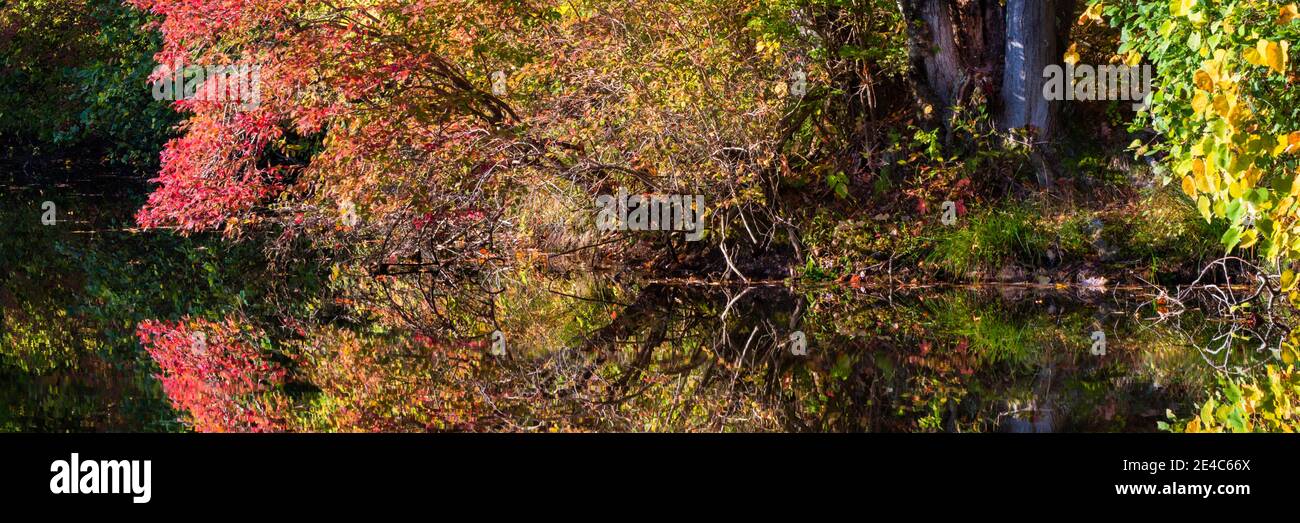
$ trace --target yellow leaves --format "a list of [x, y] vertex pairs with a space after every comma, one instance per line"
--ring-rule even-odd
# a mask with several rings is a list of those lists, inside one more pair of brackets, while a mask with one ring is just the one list
[[755, 43], [755, 50], [756, 54], [770, 61], [777, 60], [783, 56], [780, 41], [771, 41], [760, 39]]
[[1275, 42], [1264, 39], [1260, 39], [1254, 48], [1249, 48], [1242, 52], [1243, 59], [1251, 65], [1267, 67], [1279, 74], [1285, 74], [1288, 64], [1289, 41], [1284, 40]]
[[1295, 198], [1291, 196], [1286, 196], [1275, 207], [1275, 216], [1286, 216], [1291, 211], [1291, 207], [1295, 202]]
[[[1215, 114], [1235, 128], [1239, 127], [1246, 122], [1252, 113], [1247, 104], [1242, 103], [1237, 93], [1240, 76], [1230, 72], [1226, 50], [1220, 49], [1214, 52], [1214, 57], [1203, 62], [1201, 68], [1193, 72], [1193, 83], [1197, 90], [1193, 95], [1192, 106], [1197, 117], [1205, 116], [1206, 109], [1213, 109]], [[1258, 50], [1248, 50], [1246, 54], [1258, 54]]]
[[1204, 115], [1206, 109], [1210, 104], [1210, 95], [1205, 91], [1198, 91], [1194, 96], [1192, 102], [1192, 106], [1197, 116], [1199, 117]]
[[1211, 175], [1207, 171], [1206, 165], [1203, 159], [1198, 158], [1193, 161], [1193, 175], [1194, 187], [1201, 193], [1211, 193], [1215, 192]]
[[[1220, 2], [1169, 0], [1171, 16], [1141, 14], [1148, 23], [1125, 23], [1120, 16], [1112, 20], [1133, 35], [1143, 31], [1112, 63], [1130, 62], [1127, 49], [1162, 49], [1144, 58], [1157, 64], [1174, 90], [1167, 91], [1163, 100], [1154, 103], [1169, 137], [1176, 137], [1170, 147], [1171, 176], [1207, 222], [1226, 219], [1234, 227], [1221, 240], [1228, 248], [1261, 249], [1260, 256], [1300, 263], [1300, 183], [1291, 184], [1287, 196], [1285, 180], [1273, 180], [1280, 176], [1292, 176], [1295, 158], [1300, 157], [1300, 131], [1291, 97], [1297, 77], [1290, 76], [1289, 49], [1294, 27], [1276, 28], [1272, 22], [1290, 24], [1300, 20], [1300, 0]], [[1215, 421], [1201, 416], [1201, 430], [1215, 430]], [[1207, 17], [1223, 25], [1208, 26]], [[1178, 53], [1166, 54], [1163, 48], [1176, 49]], [[1108, 13], [1117, 9], [1111, 2]]]
[[1220, 93], [1213, 98], [1213, 107], [1215, 111], [1221, 118], [1228, 119], [1237, 105], [1237, 98], [1235, 94], [1229, 93]]
[[1284, 40], [1280, 42], [1268, 42], [1263, 51], [1263, 55], [1267, 66], [1279, 74], [1285, 74], [1287, 67], [1288, 58], [1289, 42]]
[[1245, 406], [1247, 413], [1255, 414], [1260, 403], [1264, 399], [1264, 395], [1260, 388], [1252, 384], [1242, 385], [1243, 398], [1246, 404]]
[[1254, 246], [1258, 241], [1258, 231], [1255, 229], [1248, 229], [1242, 233], [1241, 240], [1238, 246], [1239, 249], [1248, 249]]
[[1078, 20], [1077, 24], [1083, 24], [1090, 20], [1098, 22], [1103, 22], [1102, 14], [1102, 10], [1104, 7], [1104, 2], [1098, 2], [1093, 4], [1082, 14]]
[[1125, 58], [1125, 65], [1132, 67], [1140, 66], [1142, 62], [1142, 55], [1136, 51], [1130, 51]]
[[1289, 153], [1300, 151], [1300, 131], [1289, 133], [1286, 138], [1286, 147], [1284, 152]]
[[1248, 47], [1242, 54], [1243, 60], [1252, 65], [1257, 66], [1264, 66], [1265, 62], [1263, 56], [1260, 52], [1257, 47]]
[[1286, 154], [1300, 152], [1300, 131], [1290, 133], [1276, 136], [1276, 146], [1272, 149], [1271, 153], [1274, 157]]
[[1205, 164], [1205, 160], [1197, 159], [1192, 161], [1192, 180], [1193, 184], [1200, 193], [1209, 194], [1218, 193], [1218, 178], [1214, 172], [1214, 169]]
[[1195, 72], [1193, 76], [1194, 83], [1199, 90], [1211, 92], [1216, 88], [1227, 91], [1236, 91], [1236, 79], [1230, 73], [1227, 66], [1227, 54], [1225, 50], [1219, 49], [1214, 52], [1214, 58], [1204, 61], [1200, 69]]
[[1070, 64], [1076, 64], [1080, 61], [1081, 57], [1077, 50], [1077, 43], [1072, 43], [1064, 55], [1063, 59], [1065, 63]]
[[1197, 70], [1194, 74], [1194, 83], [1199, 90], [1209, 92], [1213, 91], [1215, 82], [1210, 73], [1202, 69], [1203, 70]]
[[1245, 180], [1233, 180], [1228, 183], [1228, 194], [1234, 199], [1242, 197], [1250, 187], [1246, 185]]
[[1276, 157], [1286, 153], [1288, 149], [1288, 135], [1277, 135], [1274, 147], [1269, 151], [1272, 157]]
[[1246, 189], [1258, 186], [1259, 181], [1263, 176], [1263, 171], [1252, 165], [1246, 171], [1242, 176], [1242, 181]]

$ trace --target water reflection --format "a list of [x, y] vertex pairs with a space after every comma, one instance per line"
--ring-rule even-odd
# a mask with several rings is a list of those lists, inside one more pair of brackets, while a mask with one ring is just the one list
[[[0, 431], [62, 432], [67, 431], [169, 431], [183, 428], [153, 375], [157, 367], [141, 349], [135, 330], [141, 321], [156, 318], [172, 318], [187, 314], [216, 316], [235, 309], [276, 304], [268, 295], [278, 280], [265, 278], [255, 246], [220, 243], [219, 238], [180, 238], [166, 233], [141, 233], [133, 229], [132, 213], [143, 200], [143, 195], [120, 177], [106, 176], [102, 179], [81, 179], [49, 191], [36, 187], [9, 186], [0, 196], [0, 300]], [[54, 202], [58, 211], [55, 225], [42, 224], [44, 201]], [[310, 292], [309, 280], [296, 282]]]
[[[512, 429], [557, 424], [591, 430], [976, 431], [1038, 432], [1061, 431], [1152, 431], [1168, 409], [1183, 413], [1199, 400], [1216, 372], [1193, 342], [1215, 341], [1214, 324], [1190, 311], [1175, 324], [1153, 324], [1138, 307], [1148, 300], [1140, 294], [1078, 292], [1020, 287], [960, 288], [877, 293], [847, 288], [820, 288], [796, 292], [780, 287], [736, 289], [702, 286], [649, 285], [631, 290], [588, 282], [552, 292], [563, 305], [546, 309], [570, 311], [573, 322], [586, 323], [591, 318], [611, 318], [569, 335], [545, 335], [560, 314], [508, 326], [517, 332], [534, 333], [516, 338], [521, 356], [509, 363], [513, 379], [530, 392], [510, 418], [526, 420]], [[1235, 361], [1263, 360], [1272, 354], [1239, 342], [1230, 351]], [[792, 332], [807, 338], [806, 356], [792, 346]], [[1095, 331], [1106, 335], [1104, 348], [1098, 346]], [[1191, 333], [1181, 326], [1198, 325]]]
[[[457, 332], [438, 333], [417, 313], [405, 330], [325, 282], [329, 266], [277, 267], [273, 277], [256, 245], [129, 231], [136, 195], [114, 195], [115, 209], [100, 194], [58, 201], [67, 222], [57, 228], [39, 225], [41, 195], [31, 195], [0, 207], [0, 219], [10, 233], [0, 239], [0, 431], [153, 431], [182, 429], [185, 416], [157, 385], [158, 367], [141, 348], [136, 329], [145, 320], [244, 318], [263, 330], [266, 338], [249, 341], [291, 372], [284, 387], [267, 392], [284, 410], [270, 430], [449, 430], [1039, 432], [1059, 431], [1153, 431], [1168, 410], [1185, 414], [1205, 399], [1219, 373], [1251, 373], [1272, 358], [1284, 331], [1255, 314], [1226, 313], [1221, 300], [1141, 289], [1106, 291], [1018, 286], [863, 289], [844, 286], [738, 287], [643, 282], [621, 276], [522, 273], [478, 297], [440, 291], [429, 309]], [[486, 357], [486, 346], [447, 342], [499, 329], [510, 346], [503, 358]], [[412, 278], [374, 279], [385, 297], [428, 283]], [[458, 314], [445, 303], [474, 304]], [[216, 398], [236, 410], [241, 398]]]

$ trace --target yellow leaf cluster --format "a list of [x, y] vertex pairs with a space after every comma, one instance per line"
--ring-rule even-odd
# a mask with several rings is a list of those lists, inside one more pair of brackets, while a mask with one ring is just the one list
[[1083, 24], [1090, 20], [1096, 22], [1103, 22], [1102, 14], [1102, 10], [1104, 7], [1103, 2], [1098, 2], [1088, 7], [1078, 20], [1077, 24]]
[[1080, 61], [1081, 57], [1077, 50], [1077, 43], [1072, 43], [1064, 55], [1063, 59], [1065, 63], [1072, 64], [1076, 64]]
[[1285, 74], [1288, 66], [1289, 42], [1284, 40], [1275, 42], [1264, 39], [1260, 39], [1255, 47], [1246, 49], [1243, 53], [1243, 60], [1252, 65], [1266, 67], [1279, 74]]

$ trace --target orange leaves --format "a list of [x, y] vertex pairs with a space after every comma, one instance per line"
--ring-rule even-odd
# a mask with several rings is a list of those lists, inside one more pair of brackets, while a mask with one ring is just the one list
[[1288, 24], [1300, 17], [1300, 9], [1298, 9], [1296, 2], [1291, 4], [1285, 5], [1280, 8], [1277, 23], [1280, 25]]
[[316, 328], [306, 332], [305, 339], [295, 346], [299, 355], [295, 359], [302, 378], [319, 388], [324, 399], [309, 425], [300, 429], [318, 431], [413, 431], [467, 429], [487, 410], [478, 391], [464, 385], [469, 377], [478, 371], [484, 350], [417, 333], [411, 341], [360, 335], [349, 330], [336, 328]]
[[1295, 153], [1300, 152], [1300, 131], [1289, 133], [1279, 141], [1285, 143], [1283, 151], [1285, 153]]
[[1194, 83], [1197, 87], [1199, 89], [1203, 91], [1210, 92], [1215, 89], [1215, 84], [1214, 79], [1208, 71], [1204, 70], [1197, 70], [1194, 75]]

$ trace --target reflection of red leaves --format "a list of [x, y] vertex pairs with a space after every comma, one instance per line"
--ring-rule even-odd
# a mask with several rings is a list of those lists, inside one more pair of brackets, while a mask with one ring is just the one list
[[439, 346], [438, 341], [432, 337], [422, 333], [416, 333], [413, 338], [416, 344], [424, 348], [431, 348]]
[[197, 319], [185, 319], [177, 322], [145, 321], [138, 326], [137, 334], [146, 351], [159, 366], [161, 373], [157, 376], [174, 407], [189, 414], [194, 429], [201, 432], [256, 432], [284, 430], [285, 405], [280, 397], [271, 394], [283, 384], [286, 370], [268, 359], [254, 344], [257, 335], [241, 328], [232, 318], [220, 323]]

